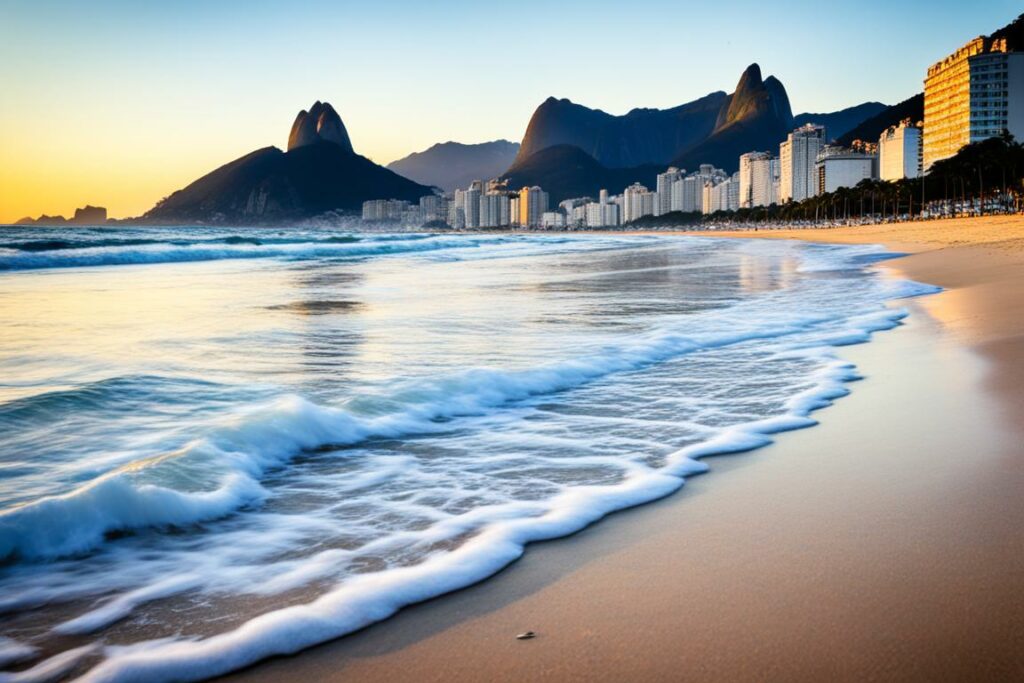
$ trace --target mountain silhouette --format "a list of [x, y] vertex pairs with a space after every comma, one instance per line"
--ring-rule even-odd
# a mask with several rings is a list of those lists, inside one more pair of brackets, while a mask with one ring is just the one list
[[613, 168], [631, 167], [646, 164], [667, 164], [678, 152], [700, 142], [711, 133], [722, 105], [728, 97], [724, 92], [716, 92], [689, 103], [665, 110], [649, 109], [635, 109], [622, 116], [616, 116], [562, 99], [548, 98], [534, 111], [521, 144], [516, 163], [520, 163], [537, 152], [551, 146], [567, 144], [576, 146], [605, 166]]
[[414, 153], [388, 164], [387, 168], [415, 182], [439, 187], [447, 191], [466, 187], [474, 180], [487, 180], [497, 177], [511, 165], [521, 145], [505, 140], [497, 140], [478, 144], [465, 144], [454, 142], [438, 143], [421, 152]]
[[360, 210], [363, 200], [396, 198], [415, 201], [422, 196], [432, 194], [431, 188], [413, 182], [355, 153], [341, 119], [329, 104], [317, 102], [309, 111], [300, 112], [292, 126], [287, 153], [276, 147], [262, 148], [224, 165], [170, 195], [143, 216], [145, 221], [165, 223], [184, 222], [224, 224], [270, 224], [308, 218], [332, 210]]
[[651, 164], [628, 168], [609, 168], [602, 165], [593, 157], [574, 145], [556, 145], [544, 149], [517, 163], [502, 176], [507, 181], [510, 188], [538, 185], [547, 191], [553, 204], [565, 199], [588, 196], [596, 199], [600, 189], [608, 189], [615, 194], [636, 181], [653, 188], [657, 174], [665, 170], [661, 164]]

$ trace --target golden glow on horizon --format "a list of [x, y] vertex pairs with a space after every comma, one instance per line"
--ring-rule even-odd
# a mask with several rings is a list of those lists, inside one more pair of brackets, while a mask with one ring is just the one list
[[[287, 135], [295, 113], [311, 104], [302, 100], [286, 111], [270, 111], [247, 117], [238, 125], [233, 112], [215, 115], [212, 120], [199, 121], [194, 106], [180, 112], [180, 122], [165, 112], [161, 121], [153, 122], [143, 113], [133, 117], [105, 118], [109, 111], [95, 111], [76, 127], [66, 128], [66, 120], [16, 120], [0, 118], [0, 218], [0, 224], [12, 223], [26, 216], [61, 215], [69, 219], [76, 209], [88, 204], [106, 207], [110, 218], [136, 217], [153, 207], [158, 200], [223, 165], [253, 151], [268, 146], [286, 147]], [[382, 165], [440, 141], [456, 138], [469, 143], [508, 137], [488, 131], [488, 119], [480, 110], [478, 124], [461, 126], [462, 136], [448, 134], [451, 122], [445, 111], [412, 115], [407, 108], [386, 111], [360, 110], [348, 113], [336, 104], [357, 152]], [[396, 130], [402, 131], [402, 137], [392, 134]], [[6, 131], [19, 130], [15, 137]]]

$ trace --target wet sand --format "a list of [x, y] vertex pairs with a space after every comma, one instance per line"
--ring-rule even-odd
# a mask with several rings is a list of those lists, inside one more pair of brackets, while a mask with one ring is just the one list
[[[1024, 219], [984, 219], [886, 227], [744, 233], [739, 236], [882, 243], [915, 254], [882, 266], [948, 288], [941, 295], [903, 303], [913, 310], [907, 325], [878, 335], [873, 343], [842, 350], [868, 380], [853, 385], [853, 394], [818, 414], [820, 426], [779, 436], [776, 444], [749, 454], [714, 458], [708, 475], [691, 478], [680, 492], [660, 502], [615, 515], [570, 538], [532, 546], [522, 560], [483, 584], [407, 609], [386, 622], [295, 656], [274, 659], [230, 677], [234, 680], [506, 681], [1021, 680], [1024, 669], [1024, 369]], [[519, 642], [515, 634], [535, 630], [537, 638]]]

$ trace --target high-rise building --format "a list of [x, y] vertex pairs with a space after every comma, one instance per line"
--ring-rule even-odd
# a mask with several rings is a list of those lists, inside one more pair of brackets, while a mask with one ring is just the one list
[[534, 227], [540, 225], [542, 215], [548, 210], [548, 193], [543, 191], [540, 187], [534, 186], [532, 187], [525, 187], [519, 191], [519, 225], [530, 227]]
[[566, 227], [566, 215], [560, 211], [546, 211], [541, 214], [539, 225], [545, 228], [562, 228]]
[[585, 209], [585, 223], [587, 227], [599, 228], [600, 227], [613, 227], [620, 224], [620, 206], [610, 201], [607, 190], [603, 189], [599, 192], [599, 202], [586, 204]]
[[366, 221], [399, 221], [410, 218], [409, 211], [413, 208], [410, 202], [404, 200], [390, 199], [385, 200], [371, 200], [363, 202], [362, 209], [362, 219]]
[[777, 203], [778, 199], [780, 178], [780, 166], [778, 158], [768, 153], [762, 152], [752, 152], [740, 156], [739, 187], [739, 208], [749, 208], [767, 206]]
[[505, 227], [510, 225], [510, 199], [507, 192], [499, 191], [489, 191], [479, 198], [479, 227]]
[[480, 206], [481, 192], [479, 186], [475, 182], [463, 193], [464, 201], [463, 209], [465, 220], [465, 228], [470, 229], [481, 227], [480, 216]]
[[739, 208], [751, 208], [765, 204], [755, 203], [755, 185], [758, 189], [757, 199], [762, 202], [765, 195], [764, 188], [766, 183], [770, 185], [771, 181], [768, 163], [773, 157], [769, 154], [764, 152], [751, 152], [741, 155], [739, 162]]
[[878, 159], [876, 155], [851, 150], [835, 146], [826, 146], [819, 155], [816, 165], [817, 183], [817, 193], [821, 194], [834, 192], [838, 189], [844, 187], [854, 187], [865, 179], [878, 178]]
[[701, 210], [702, 203], [703, 183], [697, 176], [691, 175], [676, 181], [672, 186], [671, 207], [672, 211], [697, 212]]
[[779, 160], [780, 164], [780, 187], [778, 195], [778, 202], [794, 201], [799, 202], [815, 195], [816, 183], [815, 166], [818, 154], [825, 142], [825, 127], [809, 123], [794, 130], [780, 146]]
[[991, 40], [980, 36], [929, 68], [925, 82], [925, 92], [923, 144], [923, 168], [926, 173], [935, 162], [953, 156], [965, 145], [998, 136], [1007, 131], [1019, 139], [1024, 139], [1024, 52], [1008, 52], [1006, 38]]
[[921, 174], [922, 160], [921, 129], [913, 124], [910, 120], [904, 120], [900, 124], [889, 128], [882, 133], [878, 143], [879, 163], [879, 174], [881, 179], [887, 181], [894, 181], [906, 178], [916, 178]]
[[445, 197], [437, 195], [429, 195], [419, 198], [419, 208], [422, 221], [427, 222], [448, 221], [448, 202]]
[[636, 183], [626, 188], [623, 195], [623, 222], [627, 223], [648, 215], [654, 215], [656, 193], [649, 192], [645, 186], [639, 183]]
[[674, 167], [669, 167], [667, 171], [657, 176], [656, 183], [656, 192], [658, 196], [658, 203], [656, 209], [656, 215], [662, 215], [674, 210], [672, 206], [672, 188], [675, 183], [682, 178], [684, 172]]

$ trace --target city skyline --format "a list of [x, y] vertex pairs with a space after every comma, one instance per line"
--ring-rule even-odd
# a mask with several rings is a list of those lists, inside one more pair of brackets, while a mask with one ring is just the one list
[[[785, 82], [795, 112], [836, 110], [872, 99], [892, 104], [921, 90], [923, 69], [944, 55], [935, 45], [961, 43], [1010, 21], [1020, 10], [1001, 0], [981, 9], [956, 3], [870, 2], [856, 8], [819, 7], [797, 1], [766, 6], [738, 3], [754, 20], [735, 27], [712, 8], [651, 2], [626, 8], [599, 3], [573, 3], [550, 10], [529, 2], [516, 9], [538, 15], [537, 32], [524, 32], [506, 16], [454, 1], [426, 8], [398, 2], [385, 6], [334, 8], [312, 2], [286, 12], [273, 3], [258, 3], [241, 15], [193, 1], [170, 8], [140, 8], [110, 1], [86, 9], [63, 3], [5, 3], [0, 38], [6, 96], [0, 102], [5, 158], [0, 171], [0, 221], [9, 222], [26, 215], [69, 213], [88, 203], [107, 205], [113, 217], [137, 216], [162, 197], [229, 160], [261, 146], [285, 147], [280, 128], [312, 99], [329, 99], [337, 105], [357, 152], [383, 164], [447, 139], [470, 143], [502, 138], [519, 141], [534, 108], [550, 94], [620, 115], [635, 107], [668, 108], [717, 90], [731, 91], [743, 66], [756, 60]], [[823, 50], [819, 40], [779, 49], [775, 35], [785, 29], [804, 35], [850, 26], [867, 25], [851, 53]], [[905, 58], [877, 48], [898, 38]], [[629, 29], [641, 25], [649, 35], [640, 40]], [[37, 49], [41, 34], [49, 40], [45, 51]], [[652, 13], [664, 19], [651, 25]]]

